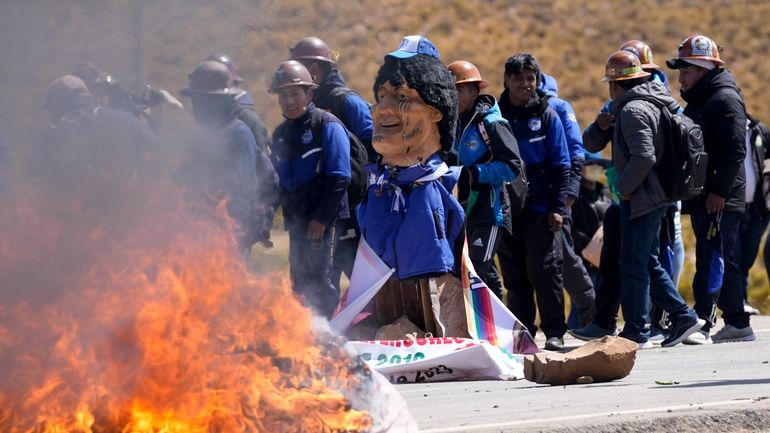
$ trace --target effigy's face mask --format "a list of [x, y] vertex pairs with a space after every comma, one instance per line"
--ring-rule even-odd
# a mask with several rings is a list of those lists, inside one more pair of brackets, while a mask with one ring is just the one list
[[417, 91], [404, 84], [394, 87], [390, 82], [386, 82], [377, 90], [377, 103], [372, 107], [373, 131], [372, 143], [375, 150], [383, 156], [383, 164], [397, 166], [411, 166], [425, 161], [432, 155], [441, 149], [440, 138], [437, 123], [444, 117], [439, 110], [425, 103], [420, 96]]

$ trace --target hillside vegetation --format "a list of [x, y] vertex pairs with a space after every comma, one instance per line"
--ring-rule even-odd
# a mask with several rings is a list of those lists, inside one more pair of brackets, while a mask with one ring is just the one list
[[[258, 110], [271, 130], [282, 119], [273, 97], [266, 92], [273, 70], [288, 54], [288, 47], [301, 36], [317, 35], [341, 53], [340, 66], [351, 87], [372, 100], [371, 84], [384, 53], [395, 48], [403, 35], [419, 33], [428, 36], [438, 47], [445, 62], [461, 59], [473, 61], [492, 84], [488, 92], [498, 96], [501, 90], [502, 66], [507, 57], [517, 52], [532, 52], [540, 61], [543, 69], [558, 78], [561, 96], [572, 102], [582, 126], [592, 120], [608, 93], [601, 80], [606, 57], [628, 39], [643, 39], [651, 45], [658, 65], [676, 54], [677, 44], [688, 35], [702, 32], [724, 47], [723, 56], [744, 92], [748, 109], [761, 119], [770, 120], [770, 101], [765, 94], [770, 70], [763, 67], [768, 56], [770, 1], [745, 1], [631, 0], [622, 2], [606, 0], [544, 0], [534, 1], [426, 0], [419, 2], [388, 0], [311, 1], [269, 0], [5, 0], [0, 3], [0, 51], [4, 62], [0, 72], [0, 126], [12, 140], [15, 155], [20, 155], [46, 120], [39, 107], [46, 87], [52, 79], [69, 71], [75, 63], [91, 59], [135, 90], [142, 82], [177, 93], [186, 83], [187, 73], [210, 52], [231, 53], [257, 102]], [[766, 276], [754, 267], [752, 301], [767, 304], [769, 293]], [[683, 278], [688, 288], [694, 256], [688, 253], [689, 272]], [[675, 73], [669, 73], [674, 90], [678, 90]]]

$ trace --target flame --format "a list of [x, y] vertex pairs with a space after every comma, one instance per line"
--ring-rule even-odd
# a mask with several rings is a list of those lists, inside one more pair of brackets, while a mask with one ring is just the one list
[[[183, 205], [180, 192], [153, 180], [152, 185], [101, 191], [116, 198], [107, 210], [90, 204], [94, 190], [64, 197], [49, 190], [26, 188], [14, 207], [0, 209], [0, 370], [0, 431], [14, 433], [73, 433], [358, 432], [369, 430], [373, 422], [366, 411], [353, 408], [351, 403], [366, 384], [368, 371], [346, 353], [339, 341], [325, 334], [317, 320], [293, 295], [285, 271], [256, 276], [233, 248], [231, 224], [226, 218], [203, 218]], [[224, 215], [224, 204], [220, 204], [217, 215]]]

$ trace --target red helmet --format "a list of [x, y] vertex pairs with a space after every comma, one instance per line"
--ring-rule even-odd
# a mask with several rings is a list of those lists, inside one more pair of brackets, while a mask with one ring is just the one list
[[283, 88], [295, 86], [306, 86], [312, 88], [316, 88], [318, 87], [314, 82], [307, 68], [299, 62], [295, 60], [288, 60], [281, 63], [274, 74], [271, 86], [269, 90], [270, 93], [276, 93]]
[[677, 69], [682, 66], [682, 61], [691, 60], [696, 60], [709, 61], [720, 67], [724, 67], [724, 62], [720, 57], [719, 53], [720, 49], [713, 40], [705, 36], [699, 35], [687, 37], [679, 46], [677, 57], [666, 61], [668, 68]]
[[650, 76], [651, 74], [643, 70], [639, 58], [631, 52], [620, 50], [611, 54], [607, 60], [605, 68], [605, 77], [602, 81], [620, 81]]
[[290, 60], [316, 60], [334, 64], [336, 63], [339, 57], [339, 53], [335, 51], [330, 50], [327, 44], [319, 38], [310, 36], [300, 39], [294, 46], [290, 48]]
[[644, 70], [654, 69], [658, 69], [661, 67], [654, 63], [651, 49], [645, 42], [638, 40], [629, 40], [624, 43], [620, 49], [620, 50], [629, 51], [638, 57]]
[[233, 83], [231, 74], [228, 68], [223, 64], [219, 62], [211, 60], [207, 60], [198, 65], [189, 75], [189, 85], [181, 91], [183, 95], [188, 96], [195, 94], [230, 94]]
[[455, 84], [477, 82], [479, 86], [479, 89], [483, 89], [489, 86], [489, 82], [482, 79], [481, 75], [477, 67], [469, 61], [460, 60], [451, 63], [448, 67], [455, 80]]
[[241, 83], [244, 81], [238, 74], [237, 68], [232, 59], [229, 55], [221, 53], [214, 53], [207, 56], [205, 60], [209, 61], [215, 61], [221, 63], [226, 66], [232, 75], [232, 79], [236, 84]]

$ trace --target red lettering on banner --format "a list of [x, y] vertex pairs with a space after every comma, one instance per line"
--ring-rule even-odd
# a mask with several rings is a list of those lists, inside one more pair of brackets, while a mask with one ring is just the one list
[[427, 340], [424, 338], [419, 338], [415, 340], [417, 344], [418, 345], [422, 346], [427, 344]]
[[442, 341], [443, 344], [452, 344], [452, 339], [450, 338], [444, 337]]
[[406, 348], [411, 347], [414, 342], [413, 340], [403, 340], [403, 346]]

